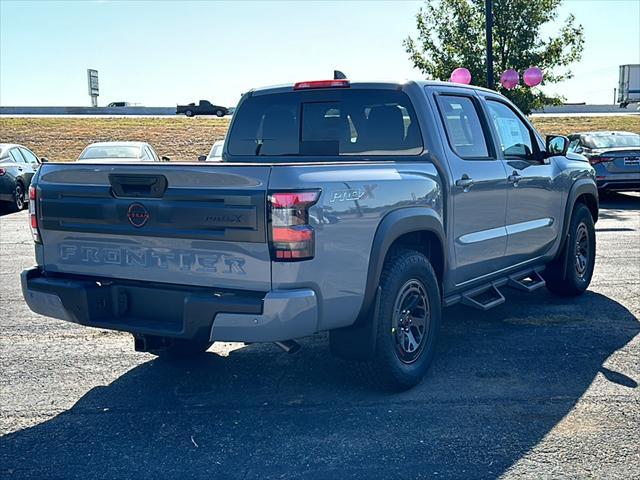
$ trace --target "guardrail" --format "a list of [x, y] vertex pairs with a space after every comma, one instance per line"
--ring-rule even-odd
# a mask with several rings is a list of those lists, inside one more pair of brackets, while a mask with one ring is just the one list
[[86, 107], [60, 106], [56, 107], [36, 106], [0, 106], [0, 115], [176, 115], [176, 107], [142, 107], [138, 106], [122, 107]]

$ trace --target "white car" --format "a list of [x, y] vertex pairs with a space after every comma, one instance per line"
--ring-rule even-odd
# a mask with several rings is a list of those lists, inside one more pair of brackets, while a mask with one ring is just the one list
[[218, 162], [222, 161], [222, 154], [224, 143], [224, 139], [215, 142], [212, 147], [206, 159], [208, 161]]
[[168, 157], [159, 157], [155, 151], [148, 143], [142, 142], [99, 142], [91, 144], [84, 149], [77, 160], [78, 162], [95, 163], [108, 163], [125, 161], [142, 162], [150, 162], [169, 161]]

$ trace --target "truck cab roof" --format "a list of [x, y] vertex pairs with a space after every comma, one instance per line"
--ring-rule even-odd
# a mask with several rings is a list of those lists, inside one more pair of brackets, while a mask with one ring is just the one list
[[[354, 89], [398, 89], [413, 84], [421, 87], [430, 86], [443, 86], [461, 88], [496, 94], [495, 91], [482, 87], [435, 80], [407, 80], [403, 81], [380, 81], [358, 82], [349, 82], [349, 88]], [[284, 84], [261, 87], [251, 89], [248, 93], [254, 95], [278, 93], [285, 93], [293, 90], [295, 83]]]

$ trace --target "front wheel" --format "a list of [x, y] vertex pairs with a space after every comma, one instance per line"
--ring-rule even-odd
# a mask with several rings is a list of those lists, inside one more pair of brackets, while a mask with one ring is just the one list
[[588, 208], [583, 203], [578, 203], [574, 208], [570, 222], [568, 234], [564, 247], [557, 257], [547, 268], [543, 273], [548, 289], [553, 293], [560, 296], [574, 296], [582, 294], [589, 286], [593, 273], [595, 264], [596, 244], [595, 228], [593, 218]]
[[373, 359], [370, 363], [371, 372], [382, 384], [385, 388], [398, 391], [405, 390], [418, 384], [428, 369], [433, 358], [441, 316], [441, 301], [437, 277], [427, 257], [419, 252], [411, 250], [400, 250], [391, 255], [384, 265], [380, 283], [381, 293], [379, 306], [376, 317], [372, 320], [377, 323], [376, 345]]

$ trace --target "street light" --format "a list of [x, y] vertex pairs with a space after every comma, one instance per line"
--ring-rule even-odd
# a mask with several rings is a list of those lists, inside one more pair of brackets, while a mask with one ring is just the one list
[[487, 72], [487, 88], [494, 89], [493, 70], [493, 59], [492, 36], [493, 17], [492, 10], [492, 6], [493, 0], [485, 0], [486, 35], [486, 50]]

